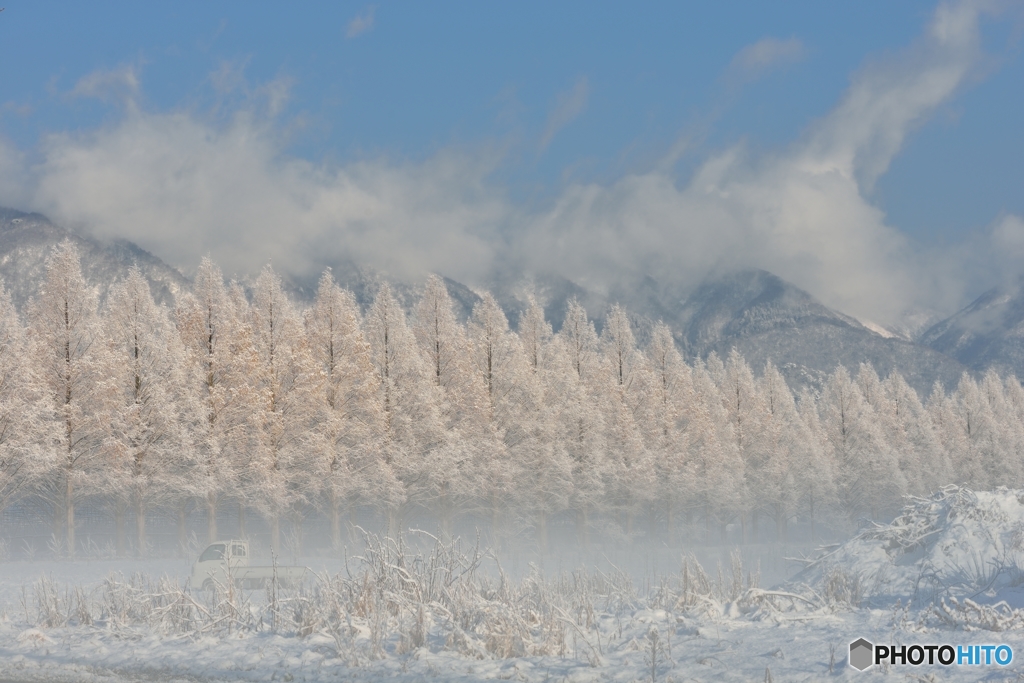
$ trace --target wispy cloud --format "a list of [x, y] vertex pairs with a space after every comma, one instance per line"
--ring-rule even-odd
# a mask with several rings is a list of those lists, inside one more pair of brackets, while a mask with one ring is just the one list
[[[487, 152], [443, 150], [422, 162], [396, 163], [385, 159], [346, 164], [315, 164], [286, 154], [287, 137], [265, 111], [246, 101], [227, 123], [215, 124], [195, 112], [155, 113], [128, 109], [120, 122], [88, 133], [53, 135], [45, 140], [32, 167], [13, 150], [0, 146], [0, 185], [30, 182], [20, 193], [26, 205], [68, 223], [87, 224], [102, 235], [128, 237], [188, 269], [208, 252], [229, 271], [252, 272], [270, 257], [284, 269], [307, 274], [342, 259], [353, 259], [404, 277], [434, 271], [479, 284], [497, 263], [556, 272], [597, 286], [649, 275], [684, 286], [695, 283], [715, 267], [761, 267], [776, 273], [842, 310], [886, 325], [912, 304], [948, 309], [961, 302], [966, 282], [992, 267], [957, 249], [925, 251], [911, 244], [870, 199], [870, 187], [885, 170], [911, 131], [958, 91], [981, 61], [978, 2], [940, 5], [920, 39], [908, 49], [860, 70], [837, 105], [786, 149], [758, 155], [739, 145], [714, 153], [685, 184], [664, 167], [604, 184], [571, 184], [548, 206], [529, 210], [513, 203], [502, 187], [488, 179], [496, 160]], [[583, 77], [554, 105], [542, 138], [542, 147], [586, 108], [589, 86]], [[1019, 217], [1009, 216], [996, 225], [974, 255], [1016, 251], [1024, 241]]]
[[570, 90], [560, 93], [553, 108], [549, 114], [539, 145], [541, 151], [545, 150], [559, 131], [578, 117], [586, 108], [589, 96], [589, 83], [587, 77], [583, 76], [579, 78]]
[[772, 37], [765, 37], [757, 42], [747, 46], [738, 52], [730, 64], [729, 71], [733, 77], [744, 81], [753, 79], [772, 69], [799, 61], [806, 55], [806, 48], [800, 40], [794, 37], [784, 40]]
[[79, 79], [68, 95], [73, 98], [85, 97], [98, 99], [106, 102], [125, 103], [133, 101], [139, 92], [140, 80], [137, 65], [122, 65], [113, 69], [93, 71]]
[[915, 250], [901, 231], [886, 223], [883, 211], [868, 199], [870, 188], [900, 149], [907, 135], [962, 86], [980, 61], [978, 20], [984, 4], [969, 1], [939, 5], [923, 35], [910, 48], [884, 61], [875, 61], [858, 74], [836, 107], [783, 152], [753, 156], [741, 144], [709, 157], [683, 188], [664, 170], [626, 177], [610, 185], [577, 185], [567, 188], [553, 208], [536, 220], [528, 237], [520, 242], [524, 256], [581, 279], [604, 273], [630, 271], [635, 278], [648, 272], [693, 283], [714, 267], [761, 267], [783, 276], [839, 308], [862, 317], [889, 322], [912, 304], [947, 308], [963, 296], [964, 272], [949, 267], [951, 256]]
[[210, 84], [219, 97], [217, 109], [226, 106], [238, 106], [238, 101], [242, 102], [242, 107], [248, 109], [260, 109], [271, 118], [278, 116], [284, 110], [291, 98], [291, 90], [295, 82], [291, 77], [283, 75], [254, 87], [250, 84], [244, 73], [250, 59], [247, 58], [233, 61], [223, 60], [219, 67], [208, 75]]
[[374, 27], [374, 21], [375, 5], [369, 5], [363, 12], [355, 17], [348, 23], [346, 31], [346, 38], [351, 39], [368, 32]]

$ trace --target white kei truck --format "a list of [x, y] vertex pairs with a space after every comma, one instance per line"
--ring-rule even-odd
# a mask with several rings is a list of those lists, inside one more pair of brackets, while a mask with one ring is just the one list
[[304, 567], [279, 565], [276, 567], [267, 565], [250, 566], [249, 542], [242, 540], [226, 540], [210, 543], [193, 565], [190, 584], [193, 589], [212, 590], [216, 585], [227, 586], [229, 580], [233, 581], [236, 586], [242, 588], [257, 588], [265, 586], [275, 579], [275, 571], [278, 584], [282, 586], [296, 586], [301, 583], [308, 569]]

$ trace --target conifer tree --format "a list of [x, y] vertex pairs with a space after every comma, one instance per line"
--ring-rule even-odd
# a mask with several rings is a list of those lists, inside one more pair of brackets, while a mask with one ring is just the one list
[[482, 385], [472, 366], [472, 351], [465, 327], [457, 322], [452, 301], [443, 279], [432, 274], [427, 280], [423, 294], [415, 309], [413, 329], [432, 386], [425, 392], [443, 422], [442, 438], [423, 455], [429, 460], [419, 468], [423, 475], [418, 491], [424, 503], [434, 511], [445, 534], [450, 534], [454, 515], [468, 505], [472, 494], [471, 471], [473, 461], [488, 450], [486, 439], [486, 402]]
[[638, 350], [627, 314], [620, 306], [614, 304], [606, 318], [602, 338], [604, 365], [599, 388], [601, 409], [606, 415], [606, 442], [609, 455], [605, 472], [605, 490], [612, 506], [624, 519], [622, 525], [628, 537], [632, 534], [634, 519], [639, 510], [653, 499], [654, 472], [638, 421], [649, 392], [649, 378], [644, 357]]
[[836, 460], [837, 491], [841, 508], [852, 521], [864, 514], [874, 518], [898, 502], [905, 489], [905, 481], [895, 456], [885, 441], [874, 411], [846, 369], [840, 366], [829, 378], [825, 386], [820, 407], [822, 414], [822, 427]]
[[[693, 495], [692, 483], [687, 476], [689, 443], [684, 416], [694, 400], [691, 370], [685, 363], [674, 342], [671, 331], [664, 323], [659, 322], [654, 328], [647, 354], [651, 374], [650, 389], [651, 398], [641, 413], [648, 450], [652, 455], [652, 470], [655, 482], [651, 489], [655, 504], [663, 510], [669, 542], [676, 538], [676, 516], [686, 508]], [[656, 516], [652, 510], [652, 519]]]
[[427, 493], [424, 487], [429, 452], [441, 444], [443, 432], [437, 411], [436, 386], [432, 384], [402, 310], [392, 294], [389, 285], [383, 284], [365, 317], [365, 333], [370, 346], [375, 379], [376, 405], [380, 405], [382, 430], [377, 450], [391, 476], [372, 494], [374, 500], [388, 511], [388, 529], [390, 533], [397, 533], [402, 506], [408, 501], [422, 500]]
[[296, 507], [308, 501], [308, 493], [316, 488], [311, 469], [304, 460], [311, 447], [310, 429], [313, 424], [314, 395], [312, 362], [299, 315], [283, 292], [280, 277], [267, 265], [255, 283], [250, 321], [256, 362], [250, 376], [257, 399], [255, 421], [259, 428], [249, 470], [257, 504], [270, 523], [272, 549], [280, 552], [280, 520], [288, 512], [299, 512]]
[[0, 514], [9, 506], [32, 492], [34, 488], [53, 477], [57, 450], [50, 434], [52, 430], [52, 401], [48, 401], [28, 362], [28, 341], [10, 295], [0, 281]]
[[565, 321], [558, 335], [558, 343], [549, 346], [559, 370], [548, 377], [557, 384], [556, 390], [561, 407], [558, 417], [561, 442], [572, 463], [572, 484], [570, 504], [576, 515], [577, 538], [584, 545], [588, 544], [589, 517], [591, 510], [602, 503], [605, 465], [604, 418], [595, 395], [600, 365], [598, 355], [598, 338], [584, 308], [573, 298], [568, 304]]
[[131, 267], [126, 279], [111, 289], [103, 318], [105, 338], [111, 352], [114, 393], [111, 415], [111, 435], [106, 446], [110, 457], [105, 487], [114, 504], [117, 517], [117, 547], [120, 554], [125, 546], [124, 510], [130, 507], [134, 513], [136, 555], [147, 553], [146, 516], [151, 507], [169, 502], [186, 486], [182, 478], [193, 463], [191, 443], [185, 428], [187, 414], [184, 367], [184, 350], [165, 309], [154, 304], [148, 283], [137, 267]]
[[322, 478], [334, 548], [341, 544], [341, 515], [344, 507], [354, 505], [376, 488], [373, 482], [380, 482], [383, 474], [379, 457], [372, 447], [381, 427], [376, 421], [381, 414], [373, 388], [373, 367], [370, 356], [370, 348], [363, 334], [360, 315], [354, 296], [336, 285], [328, 270], [321, 276], [315, 302], [306, 315], [306, 331], [311, 358], [320, 378], [313, 386], [317, 392], [313, 399], [317, 409], [314, 448], [320, 456], [314, 469]]
[[54, 530], [64, 543], [66, 553], [73, 558], [75, 551], [75, 506], [80, 499], [95, 492], [103, 470], [103, 444], [108, 434], [108, 416], [112, 387], [109, 381], [110, 369], [103, 344], [98, 342], [96, 297], [83, 278], [78, 250], [68, 239], [56, 246], [46, 262], [46, 277], [38, 297], [32, 302], [30, 318], [31, 352], [32, 360], [55, 416], [54, 430], [58, 437], [58, 464], [54, 474], [43, 484], [41, 491], [54, 512]]
[[[250, 442], [254, 401], [247, 375], [256, 362], [251, 336], [245, 325], [245, 311], [237, 293], [231, 297], [219, 268], [207, 257], [200, 262], [192, 291], [181, 298], [176, 311], [177, 327], [186, 351], [189, 389], [199, 414], [194, 419], [194, 440], [201, 465], [193, 484], [196, 496], [203, 501], [206, 511], [208, 541], [218, 540], [217, 511], [222, 496], [239, 491]], [[238, 531], [244, 536], [244, 528]]]

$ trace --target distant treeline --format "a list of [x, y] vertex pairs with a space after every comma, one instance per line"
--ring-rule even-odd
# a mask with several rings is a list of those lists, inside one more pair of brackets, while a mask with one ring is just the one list
[[950, 395], [939, 386], [923, 401], [898, 373], [881, 380], [870, 366], [836, 369], [819, 392], [795, 397], [773, 364], [753, 371], [737, 352], [688, 364], [679, 354], [668, 326], [657, 324], [646, 348], [638, 348], [625, 310], [612, 306], [600, 337], [582, 306], [572, 301], [557, 335], [532, 299], [513, 332], [495, 298], [485, 293], [466, 324], [459, 323], [442, 279], [430, 277], [409, 320], [385, 283], [364, 315], [351, 295], [324, 273], [313, 306], [300, 312], [282, 291], [280, 278], [267, 266], [249, 297], [208, 259], [200, 264], [192, 292], [180, 295], [174, 310], [155, 305], [145, 278], [135, 268], [113, 288], [102, 310], [81, 272], [80, 256], [68, 241], [49, 256], [45, 281], [21, 320], [6, 291], [0, 295], [0, 509], [31, 497], [29, 509], [50, 511], [57, 542], [74, 554], [76, 505], [85, 500], [103, 501], [118, 524], [120, 546], [126, 542], [125, 519], [135, 519], [135, 548], [145, 552], [147, 511], [174, 516], [183, 536], [187, 510], [205, 507], [209, 538], [216, 538], [217, 507], [237, 504], [266, 518], [274, 548], [280, 543], [281, 521], [299, 510], [318, 510], [329, 519], [336, 543], [348, 510], [372, 506], [392, 532], [411, 511], [428, 512], [444, 531], [463, 515], [490, 518], [494, 528], [530, 529], [544, 545], [552, 516], [574, 515], [581, 543], [598, 518], [630, 532], [640, 516], [673, 538], [683, 522], [711, 534], [721, 524], [772, 519], [781, 538], [792, 520], [816, 521], [826, 514], [854, 519], [891, 513], [905, 494], [924, 494], [951, 482], [978, 488], [1024, 485], [1024, 389], [1015, 377], [965, 377]]

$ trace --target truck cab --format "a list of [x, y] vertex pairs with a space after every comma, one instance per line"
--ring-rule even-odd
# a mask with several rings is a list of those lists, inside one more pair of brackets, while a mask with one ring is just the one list
[[309, 570], [304, 567], [276, 566], [253, 566], [250, 561], [250, 549], [248, 541], [231, 539], [210, 543], [204, 550], [193, 565], [190, 582], [193, 589], [211, 590], [217, 586], [227, 586], [229, 582], [241, 588], [259, 588], [274, 580], [283, 586], [296, 586], [300, 584]]
[[228, 540], [226, 541], [217, 541], [208, 545], [193, 565], [191, 583], [192, 587], [212, 588], [217, 582], [225, 586], [229, 573], [235, 575], [235, 570], [249, 566], [249, 547], [247, 541], [239, 540]]

